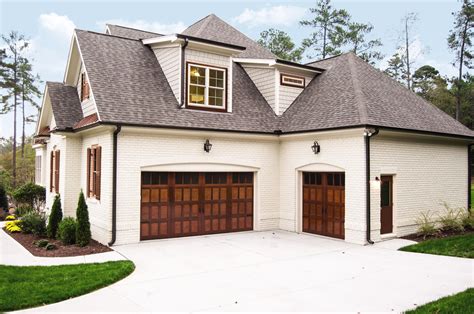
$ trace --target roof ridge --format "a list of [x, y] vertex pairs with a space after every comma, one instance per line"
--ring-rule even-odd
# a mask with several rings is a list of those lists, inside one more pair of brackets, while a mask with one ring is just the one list
[[211, 16], [211, 15], [215, 15], [214, 16], [216, 15], [212, 13], [210, 14], [209, 14], [193, 23], [190, 25], [184, 30], [181, 32], [185, 32], [188, 29], [204, 20], [205, 19]]
[[122, 26], [122, 25], [106, 23], [107, 26], [114, 26], [128, 29], [144, 32], [152, 34], [162, 35], [163, 37], [163, 34], [155, 32], [145, 30], [136, 28], [134, 28], [126, 26]]
[[332, 56], [325, 58], [313, 61], [305, 63], [306, 65], [310, 65], [311, 64], [320, 62], [328, 60], [339, 57], [352, 53], [352, 51], [348, 51], [348, 52], [341, 53], [337, 55]]
[[361, 88], [359, 81], [357, 77], [357, 70], [355, 64], [354, 55], [349, 53], [348, 56], [348, 61], [351, 74], [351, 79], [354, 90], [358, 112], [359, 114], [359, 119], [361, 124], [368, 124], [368, 114], [366, 105], [366, 101]]
[[94, 31], [80, 29], [76, 28], [75, 30], [74, 28], [74, 32], [80, 31], [81, 32], [89, 33], [93, 34], [98, 35], [109, 37], [113, 37], [117, 38], [122, 39], [141, 42], [141, 40], [140, 39], [136, 39], [120, 36], [111, 34], [107, 34]]

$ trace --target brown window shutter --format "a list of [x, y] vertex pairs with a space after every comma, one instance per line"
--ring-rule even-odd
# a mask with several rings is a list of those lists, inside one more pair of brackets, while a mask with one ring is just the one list
[[96, 199], [100, 200], [101, 188], [101, 148], [99, 145], [96, 149], [96, 154], [95, 158], [96, 166], [96, 174], [95, 191]]
[[87, 197], [90, 197], [91, 192], [90, 194], [91, 187], [90, 183], [91, 173], [91, 149], [89, 148], [87, 148], [87, 175], [86, 179], [87, 183], [86, 193]]
[[53, 190], [53, 186], [54, 170], [54, 153], [55, 152], [51, 151], [50, 156], [50, 192], [54, 191]]
[[89, 99], [90, 97], [90, 88], [88, 80], [87, 79], [85, 75], [85, 99]]
[[82, 73], [81, 76], [81, 100], [82, 102], [85, 98], [85, 73]]
[[60, 168], [60, 152], [59, 150], [55, 152], [55, 189], [56, 193], [59, 193], [59, 186]]

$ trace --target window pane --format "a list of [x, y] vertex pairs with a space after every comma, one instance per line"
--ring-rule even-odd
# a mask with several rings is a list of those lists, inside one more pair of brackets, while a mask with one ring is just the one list
[[189, 96], [189, 102], [191, 103], [204, 104], [204, 99], [205, 88], [203, 87], [190, 85], [189, 88], [190, 89]]
[[190, 83], [192, 84], [205, 85], [205, 68], [204, 68], [192, 66], [190, 68]]
[[210, 77], [209, 84], [213, 87], [219, 87], [223, 88], [224, 86], [224, 72], [220, 70], [218, 70], [210, 69], [209, 73]]
[[223, 106], [223, 90], [219, 89], [211, 88], [209, 88], [209, 105], [212, 106]]

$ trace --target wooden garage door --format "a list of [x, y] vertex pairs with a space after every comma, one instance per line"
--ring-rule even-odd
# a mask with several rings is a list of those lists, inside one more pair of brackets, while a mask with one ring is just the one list
[[345, 196], [345, 177], [344, 173], [303, 172], [303, 232], [307, 232], [344, 239]]
[[187, 172], [142, 172], [141, 201], [141, 240], [218, 233], [249, 230], [253, 230], [253, 173], [231, 173], [215, 172], [209, 173]]

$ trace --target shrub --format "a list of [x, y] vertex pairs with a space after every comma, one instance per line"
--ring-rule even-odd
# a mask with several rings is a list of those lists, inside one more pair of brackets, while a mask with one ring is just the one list
[[465, 209], [461, 208], [450, 208], [447, 203], [443, 203], [445, 208], [444, 213], [439, 215], [439, 221], [441, 225], [441, 229], [444, 231], [463, 231], [464, 229], [463, 223], [463, 219], [466, 213]]
[[15, 201], [21, 204], [28, 205], [39, 212], [44, 203], [46, 198], [46, 191], [44, 187], [37, 185], [33, 183], [26, 183], [15, 190], [12, 194]]
[[49, 244], [48, 240], [44, 239], [41, 239], [34, 242], [35, 247], [36, 246], [41, 248], [44, 247], [45, 247]]
[[46, 222], [44, 216], [36, 212], [30, 212], [22, 217], [21, 222], [21, 227], [24, 233], [31, 233], [38, 236], [44, 236], [46, 233]]
[[81, 190], [79, 197], [78, 205], [76, 213], [77, 222], [76, 229], [76, 243], [80, 246], [85, 246], [89, 244], [91, 239], [91, 235], [89, 218], [87, 204], [86, 204], [83, 192]]
[[21, 205], [16, 208], [16, 215], [20, 216], [21, 217], [31, 212], [34, 212], [34, 209], [28, 205]]
[[435, 221], [433, 221], [431, 212], [429, 211], [426, 212], [422, 212], [415, 221], [418, 225], [418, 234], [423, 236], [423, 238], [425, 238], [429, 236], [432, 236], [438, 233], [438, 229], [436, 227]]
[[56, 245], [52, 244], [53, 243], [48, 243], [45, 247], [45, 249], [49, 251], [49, 250], [53, 250], [57, 249]]
[[11, 233], [16, 232], [20, 232], [22, 231], [20, 225], [20, 220], [10, 220], [12, 221], [8, 221], [5, 225], [5, 229]]
[[473, 209], [471, 209], [468, 214], [465, 215], [462, 222], [465, 229], [470, 230], [474, 230], [474, 216]]
[[4, 185], [0, 185], [0, 210], [7, 211], [8, 211], [9, 207], [8, 198], [7, 199], [6, 189], [2, 186]]
[[52, 207], [48, 222], [47, 230], [47, 234], [49, 238], [55, 238], [57, 235], [58, 226], [63, 216], [61, 206], [61, 200], [59, 194], [55, 197]]
[[60, 222], [58, 230], [58, 235], [61, 241], [66, 245], [70, 245], [75, 243], [76, 237], [76, 221], [75, 219], [71, 217], [67, 217]]

